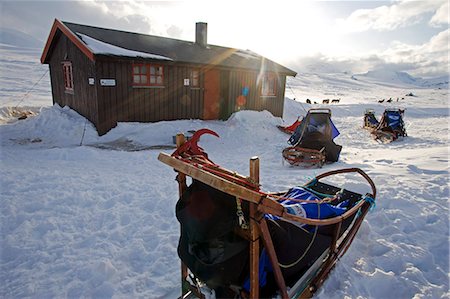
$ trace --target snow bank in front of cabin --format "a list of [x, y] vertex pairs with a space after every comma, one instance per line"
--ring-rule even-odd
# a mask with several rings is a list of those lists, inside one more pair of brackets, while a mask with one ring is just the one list
[[9, 132], [1, 140], [1, 145], [3, 146], [19, 144], [32, 143], [34, 147], [40, 148], [63, 147], [68, 147], [79, 146], [84, 133], [84, 138], [87, 140], [95, 139], [97, 132], [90, 122], [73, 110], [68, 107], [61, 107], [56, 104], [52, 107], [42, 107], [38, 115], [6, 125], [3, 129], [3, 132]]
[[172, 59], [164, 56], [148, 53], [131, 50], [103, 42], [83, 34], [77, 32], [76, 33], [94, 54], [99, 54], [120, 56], [149, 58], [159, 60], [172, 60]]
[[[57, 105], [44, 108], [34, 117], [0, 126], [2, 164], [0, 169], [1, 197], [0, 211], [2, 251], [0, 263], [0, 297], [28, 297], [43, 298], [80, 297], [103, 298], [177, 298], [180, 292], [177, 247], [179, 235], [179, 225], [175, 217], [175, 206], [178, 194], [174, 171], [157, 160], [160, 150], [124, 151], [121, 147], [102, 149], [98, 146], [128, 140], [136, 146], [172, 145], [175, 133], [206, 128], [216, 131], [220, 138], [204, 134], [199, 143], [216, 163], [245, 175], [249, 173], [249, 159], [257, 154], [260, 158], [262, 188], [266, 191], [280, 191], [305, 182], [311, 177], [329, 170], [350, 167], [360, 167], [372, 177], [378, 188], [377, 205], [373, 212], [369, 213], [347, 254], [341, 259], [316, 298], [440, 298], [449, 296], [449, 265], [448, 226], [449, 170], [448, 137], [449, 112], [441, 90], [413, 90], [418, 96], [404, 103], [408, 137], [390, 144], [379, 144], [372, 140], [368, 132], [362, 129], [362, 120], [365, 107], [374, 108], [378, 117], [386, 106], [369, 100], [363, 105], [359, 101], [326, 106], [331, 108], [333, 121], [342, 134], [334, 140], [343, 146], [339, 163], [326, 165], [321, 169], [292, 167], [282, 162], [281, 152], [289, 136], [276, 129], [277, 124], [290, 124], [300, 115], [306, 115], [300, 103], [286, 99], [285, 104], [285, 119], [275, 118], [268, 112], [240, 111], [226, 121], [183, 120], [153, 123], [120, 123], [106, 135], [99, 137], [90, 123], [74, 111]], [[334, 184], [360, 192], [368, 192], [367, 186], [357, 177], [336, 177]], [[303, 105], [305, 109], [325, 106]], [[83, 145], [79, 146], [84, 131]]]

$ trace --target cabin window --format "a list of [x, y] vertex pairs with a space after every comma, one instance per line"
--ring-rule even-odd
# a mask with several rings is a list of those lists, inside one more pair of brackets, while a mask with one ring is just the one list
[[191, 71], [191, 86], [195, 88], [195, 87], [199, 87], [199, 70], [197, 69]]
[[264, 75], [262, 79], [261, 91], [261, 95], [264, 96], [276, 96], [276, 82], [277, 84], [276, 75], [273, 73], [268, 73]]
[[133, 64], [132, 69], [133, 67], [133, 86], [164, 86], [164, 67], [159, 65], [147, 64]]
[[62, 63], [63, 71], [63, 75], [64, 81], [65, 91], [69, 92], [73, 92], [73, 79], [72, 64], [70, 61], [66, 61]]

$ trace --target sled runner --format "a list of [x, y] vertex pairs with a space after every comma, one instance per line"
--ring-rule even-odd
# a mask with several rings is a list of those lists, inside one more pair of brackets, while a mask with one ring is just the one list
[[299, 126], [302, 121], [302, 118], [301, 120], [299, 116], [296, 121], [294, 123], [289, 126], [277, 126], [277, 128], [281, 130], [283, 132], [287, 134], [292, 135], [297, 127]]
[[339, 132], [331, 120], [331, 110], [327, 108], [325, 109], [310, 109], [307, 114], [291, 136], [287, 142], [291, 145], [282, 151], [282, 156], [289, 164], [294, 165], [312, 164], [320, 167], [326, 162], [337, 162], [342, 146], [334, 144], [333, 139], [339, 135]]
[[[180, 198], [176, 206], [176, 216], [182, 228], [177, 252], [181, 260], [182, 293], [180, 298], [209, 298], [213, 293], [216, 298], [271, 298], [278, 295], [282, 298], [310, 298], [322, 284], [337, 261], [348, 249], [370, 208], [375, 202], [376, 188], [372, 180], [362, 170], [355, 168], [336, 170], [321, 174], [304, 185], [295, 187], [283, 192], [269, 193], [261, 190], [259, 182], [259, 158], [253, 157], [250, 161], [250, 173], [248, 177], [226, 169], [214, 163], [197, 143], [203, 133], [219, 136], [211, 130], [203, 129], [196, 132], [188, 142], [181, 133], [177, 137], [177, 150], [171, 155], [160, 153], [158, 159], [173, 168], [177, 173]], [[323, 178], [346, 173], [360, 174], [371, 188], [371, 192], [363, 195], [322, 182]], [[187, 176], [192, 177], [192, 183], [187, 187]]]
[[378, 125], [379, 123], [375, 116], [375, 111], [372, 109], [366, 109], [364, 116], [364, 122], [363, 127], [367, 129], [375, 129]]
[[399, 109], [386, 109], [384, 112], [382, 117], [378, 125], [371, 133], [373, 135], [374, 139], [386, 143], [391, 142], [396, 140], [400, 137], [408, 136], [404, 127], [403, 116], [405, 110]]

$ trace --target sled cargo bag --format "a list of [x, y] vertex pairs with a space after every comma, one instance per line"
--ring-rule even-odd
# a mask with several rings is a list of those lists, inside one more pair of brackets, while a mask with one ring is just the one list
[[178, 247], [178, 254], [180, 258], [193, 273], [197, 277], [212, 288], [223, 286], [238, 285], [242, 283], [243, 277], [248, 270], [248, 241], [235, 234], [233, 230], [238, 224], [238, 219], [236, 215], [236, 198], [198, 181], [193, 180], [193, 182], [182, 195], [176, 206], [176, 216], [181, 225], [181, 234]]
[[379, 123], [375, 116], [375, 111], [372, 109], [368, 109], [365, 111], [364, 120], [364, 127], [369, 128], [375, 128], [377, 127]]

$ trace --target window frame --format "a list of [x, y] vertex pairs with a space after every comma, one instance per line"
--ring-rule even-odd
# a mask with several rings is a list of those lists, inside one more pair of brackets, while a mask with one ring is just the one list
[[[191, 88], [199, 88], [200, 86], [200, 70], [197, 68], [191, 70], [190, 77], [191, 85], [190, 83]], [[193, 83], [197, 82], [196, 83], [196, 84]], [[194, 75], [195, 74], [197, 75]]]
[[[276, 74], [271, 72], [272, 73], [266, 73], [262, 76], [261, 89], [261, 96], [272, 97], [276, 97], [277, 95], [277, 78]], [[272, 87], [271, 85], [272, 82]]]
[[[159, 64], [147, 63], [132, 63], [132, 87], [164, 87], [164, 77], [165, 72], [164, 69], [164, 65]], [[135, 76], [141, 76], [146, 76], [146, 82], [142, 83], [143, 82], [135, 83]], [[135, 67], [139, 67], [139, 72], [135, 74]], [[145, 73], [142, 72], [142, 67], [146, 68], [145, 69]], [[161, 83], [158, 83], [158, 78], [161, 78]], [[152, 75], [152, 67], [155, 71]], [[154, 79], [154, 83], [152, 83], [152, 78]], [[159, 72], [160, 69], [160, 74]]]
[[69, 93], [73, 93], [74, 92], [73, 75], [73, 66], [71, 61], [63, 61], [62, 63], [63, 73], [63, 77], [65, 92]]

